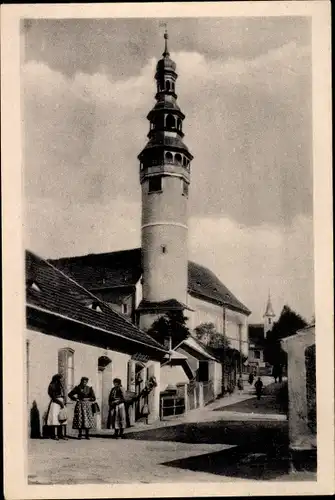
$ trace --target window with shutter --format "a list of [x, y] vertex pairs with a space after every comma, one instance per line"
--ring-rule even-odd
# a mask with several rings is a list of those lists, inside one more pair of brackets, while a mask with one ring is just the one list
[[58, 355], [58, 372], [62, 377], [66, 396], [74, 386], [74, 351], [69, 348], [64, 348], [59, 350]]

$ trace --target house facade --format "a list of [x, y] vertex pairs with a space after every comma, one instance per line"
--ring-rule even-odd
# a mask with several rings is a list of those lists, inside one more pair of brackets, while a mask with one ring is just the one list
[[[43, 431], [43, 417], [50, 401], [47, 392], [52, 376], [57, 373], [62, 374], [66, 394], [86, 376], [93, 388], [101, 411], [96, 418], [96, 429], [106, 428], [108, 415], [108, 398], [115, 377], [120, 378], [125, 389], [137, 396], [129, 409], [129, 418], [131, 424], [141, 417], [141, 410], [144, 404], [143, 390], [148, 382], [155, 381], [155, 387], [148, 393], [149, 421], [154, 421], [159, 418], [160, 367], [162, 362], [170, 357], [166, 349], [130, 321], [115, 311], [81, 286], [49, 263], [30, 252], [26, 252], [26, 360], [27, 382], [27, 402], [29, 434], [33, 437], [39, 437]], [[69, 399], [67, 403], [69, 416], [68, 428], [71, 432], [74, 404]]]

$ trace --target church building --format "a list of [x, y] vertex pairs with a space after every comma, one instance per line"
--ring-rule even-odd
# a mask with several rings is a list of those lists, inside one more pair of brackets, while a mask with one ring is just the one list
[[276, 315], [273, 308], [270, 293], [269, 294], [268, 299], [263, 317], [263, 323], [249, 324], [248, 330], [249, 342], [249, 350], [248, 363], [249, 371], [255, 370], [259, 374], [271, 374], [271, 369], [264, 360], [264, 356], [265, 342], [269, 331], [271, 331], [273, 326]]
[[[188, 206], [191, 181], [191, 164], [193, 157], [184, 141], [183, 123], [185, 116], [177, 102], [177, 75], [175, 62], [170, 58], [167, 33], [164, 34], [165, 46], [161, 59], [157, 63], [155, 77], [156, 85], [155, 104], [146, 117], [149, 122], [148, 141], [138, 156], [139, 164], [139, 184], [142, 196], [141, 231], [141, 247], [121, 251], [61, 258], [50, 262], [71, 277], [96, 296], [130, 319], [144, 331], [148, 329], [156, 319], [170, 311], [184, 311], [188, 319], [187, 325], [191, 332], [202, 323], [214, 323], [217, 331], [226, 335], [232, 348], [246, 359], [248, 355], [248, 333], [247, 320], [250, 310], [233, 295], [212, 271], [201, 265], [188, 260]], [[202, 349], [186, 345], [183, 353], [192, 352], [194, 356], [202, 350], [201, 361], [207, 360]], [[187, 371], [188, 378], [196, 378], [200, 364], [194, 363], [193, 372]], [[218, 379], [215, 384], [217, 393], [223, 384], [223, 375], [216, 371]], [[206, 376], [210, 377], [211, 371], [205, 370]], [[214, 362], [212, 355], [208, 353], [208, 358]], [[169, 382], [161, 385], [163, 391]]]

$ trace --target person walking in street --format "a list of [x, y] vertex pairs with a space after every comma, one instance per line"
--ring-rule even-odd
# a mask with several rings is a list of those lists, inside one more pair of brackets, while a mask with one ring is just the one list
[[111, 389], [109, 397], [109, 416], [108, 423], [107, 427], [114, 429], [114, 438], [124, 438], [124, 429], [126, 425], [125, 393], [121, 383], [121, 381], [118, 377], [113, 380], [114, 387]]
[[241, 394], [243, 390], [243, 380], [241, 374], [238, 379], [237, 385], [239, 392], [239, 394]]
[[263, 381], [262, 383], [261, 377], [258, 377], [257, 381], [255, 382], [255, 386], [257, 398], [257, 400], [260, 400], [261, 398], [263, 386]]
[[254, 376], [254, 375], [251, 371], [248, 378], [248, 381], [251, 386], [252, 384], [253, 386]]
[[73, 388], [68, 395], [71, 400], [76, 401], [76, 403], [74, 411], [73, 428], [78, 430], [78, 439], [82, 439], [83, 431], [85, 431], [85, 438], [90, 439], [89, 435], [89, 431], [94, 425], [94, 418], [92, 409], [92, 405], [96, 400], [96, 398], [92, 387], [88, 385], [88, 377], [82, 377], [79, 385]]
[[53, 376], [51, 381], [48, 387], [48, 394], [50, 398], [50, 401], [46, 415], [46, 425], [52, 429], [52, 439], [58, 440], [61, 439], [66, 440], [66, 424], [67, 418], [65, 404], [65, 396], [63, 384], [61, 375], [57, 374]]

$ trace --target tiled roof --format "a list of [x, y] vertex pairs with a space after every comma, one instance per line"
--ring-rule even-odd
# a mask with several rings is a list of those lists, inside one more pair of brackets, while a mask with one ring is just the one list
[[[100, 300], [78, 283], [48, 262], [26, 250], [26, 301], [28, 306], [34, 306], [85, 324], [94, 328], [98, 328], [123, 337], [131, 341], [138, 342], [163, 351], [167, 350], [147, 334], [139, 329], [124, 316], [116, 312], [109, 306]], [[98, 309], [94, 310], [97, 305]]]
[[[82, 256], [65, 258], [50, 261], [56, 266], [71, 276], [86, 288], [90, 290], [101, 288], [116, 287], [128, 285], [133, 286], [137, 283], [141, 275], [141, 248], [115, 252], [99, 254], [91, 254]], [[196, 294], [204, 298], [229, 307], [245, 314], [250, 314], [250, 310], [240, 302], [210, 270], [205, 267], [190, 261], [188, 263], [188, 284], [189, 292]]]
[[108, 253], [92, 254], [76, 257], [63, 258], [55, 260], [48, 260], [55, 266], [70, 276], [83, 286], [90, 290], [108, 288], [117, 288], [123, 286], [134, 286], [139, 280], [142, 274], [141, 263], [141, 248]]
[[214, 273], [207, 268], [193, 262], [189, 262], [188, 271], [188, 283], [189, 291], [203, 296], [212, 300], [243, 312], [250, 315], [250, 310], [239, 301], [217, 277]]
[[191, 310], [188, 306], [182, 303], [175, 299], [171, 299], [167, 300], [158, 302], [151, 302], [142, 300], [139, 305], [137, 310], [154, 310], [165, 311], [178, 310], [183, 311], [181, 310], [187, 309]]

